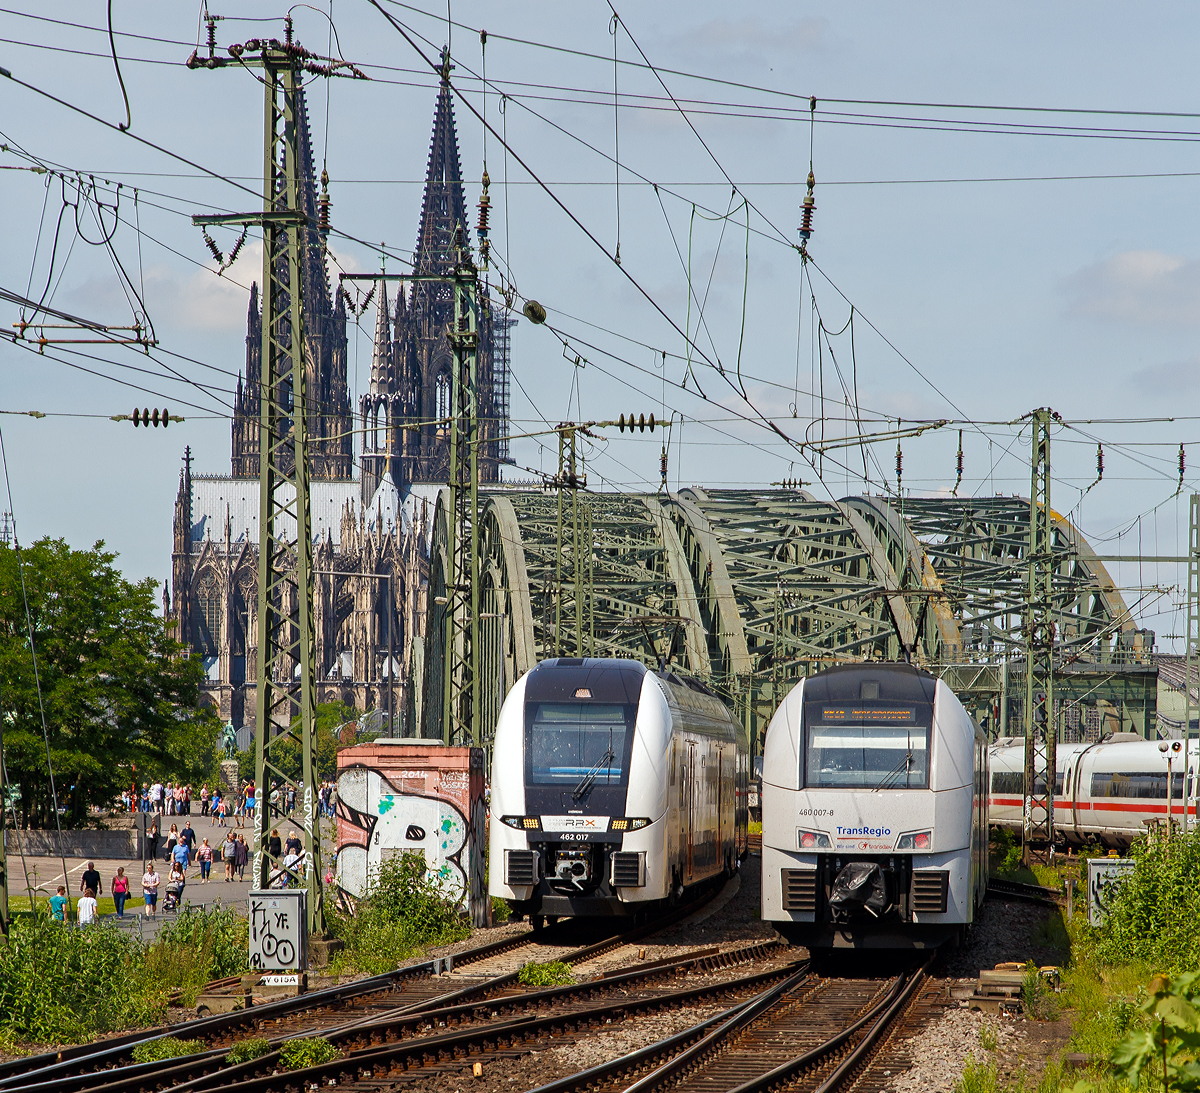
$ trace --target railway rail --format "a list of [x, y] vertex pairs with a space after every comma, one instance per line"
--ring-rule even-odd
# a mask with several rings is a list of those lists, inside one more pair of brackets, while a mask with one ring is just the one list
[[[203, 1058], [222, 1059], [230, 1044], [252, 1035], [265, 1035], [277, 1043], [299, 1035], [340, 1033], [390, 1020], [409, 1035], [432, 1010], [439, 1020], [459, 1021], [485, 1000], [514, 989], [518, 970], [485, 977], [479, 982], [448, 989], [440, 973], [476, 964], [529, 947], [562, 944], [570, 938], [571, 924], [561, 924], [538, 931], [517, 935], [473, 947], [458, 954], [420, 962], [385, 974], [304, 995], [285, 998], [229, 1013], [132, 1033], [105, 1041], [0, 1064], [0, 1093], [36, 1088], [45, 1093], [91, 1088], [117, 1074], [139, 1083], [129, 1088], [146, 1088], [144, 1076], [154, 1068], [132, 1063], [132, 1054], [138, 1044], [166, 1037], [203, 1040], [207, 1046]], [[650, 922], [555, 955], [566, 963], [580, 964], [636, 942], [688, 916], [712, 897], [706, 892], [696, 900]], [[634, 977], [659, 978], [692, 968], [710, 969], [761, 958], [779, 943], [744, 947], [745, 953], [724, 953], [703, 950], [669, 962], [657, 961], [633, 970]], [[539, 993], [522, 991], [488, 1005], [499, 1013], [527, 1005]], [[578, 986], [581, 992], [613, 979], [612, 975]]]
[[1054, 906], [1062, 902], [1065, 897], [1061, 892], [1051, 888], [994, 878], [988, 881], [987, 894], [988, 898], [998, 898], [1015, 899], [1047, 905]]
[[349, 1023], [321, 1034], [343, 1053], [343, 1058], [324, 1065], [280, 1073], [279, 1049], [287, 1036], [272, 1037], [270, 1052], [257, 1059], [233, 1065], [225, 1064], [228, 1044], [168, 1062], [133, 1064], [36, 1083], [39, 1093], [120, 1093], [164, 1091], [196, 1093], [218, 1089], [257, 1093], [268, 1090], [303, 1089], [333, 1084], [377, 1091], [382, 1080], [413, 1082], [470, 1059], [526, 1053], [529, 1044], [614, 1023], [637, 1014], [756, 994], [767, 985], [796, 973], [806, 962], [776, 963], [749, 975], [675, 989], [646, 989], [652, 979], [670, 977], [692, 966], [704, 969], [769, 958], [783, 947], [771, 942], [758, 942], [718, 956], [710, 953], [644, 969], [616, 972], [586, 983], [523, 993], [514, 997], [455, 1005]]
[[653, 1093], [666, 1088], [697, 1093], [761, 1093], [785, 1086], [831, 1093], [868, 1074], [882, 1049], [889, 1048], [920, 1000], [919, 1020], [927, 1019], [930, 999], [942, 993], [941, 985], [928, 980], [929, 962], [886, 981], [850, 979], [817, 979], [804, 968], [745, 1003], [629, 1055], [543, 1085], [535, 1093], [570, 1093], [621, 1089], [629, 1093]]

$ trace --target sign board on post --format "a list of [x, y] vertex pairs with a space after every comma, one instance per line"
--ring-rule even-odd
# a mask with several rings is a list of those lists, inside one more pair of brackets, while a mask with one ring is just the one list
[[252, 891], [249, 895], [249, 962], [252, 970], [278, 972], [303, 971], [307, 968], [307, 937], [306, 892], [302, 890], [284, 890], [280, 891]]
[[1109, 907], [1116, 891], [1126, 878], [1133, 874], [1136, 864], [1134, 859], [1101, 858], [1088, 860], [1088, 921], [1091, 926], [1102, 926], [1107, 916]]

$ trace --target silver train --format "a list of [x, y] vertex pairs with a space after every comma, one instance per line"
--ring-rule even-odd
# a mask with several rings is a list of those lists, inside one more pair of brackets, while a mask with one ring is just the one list
[[681, 897], [690, 886], [736, 869], [747, 848], [748, 751], [745, 732], [718, 698], [698, 683], [627, 660], [560, 658], [541, 662], [515, 685], [501, 708], [495, 735], [492, 768], [489, 893], [508, 900], [518, 914], [529, 914], [535, 925], [563, 916], [629, 915]]
[[[1193, 740], [1187, 749], [1182, 741], [1149, 741], [1131, 733], [1115, 733], [1093, 743], [1057, 744], [1054, 819], [1056, 839], [1076, 846], [1092, 841], [1113, 849], [1125, 849], [1151, 825], [1168, 821], [1196, 824], [1197, 809], [1195, 776], [1200, 742]], [[998, 827], [1022, 831], [1025, 745], [1022, 737], [1004, 737], [991, 746], [990, 822]], [[1039, 773], [1033, 786], [1035, 797], [1045, 795], [1044, 773]], [[1167, 791], [1168, 773], [1173, 783], [1169, 800]], [[1038, 757], [1044, 772], [1044, 753]]]
[[770, 722], [765, 745], [763, 783], [762, 916], [788, 938], [818, 951], [835, 947], [923, 948], [961, 937], [980, 907], [987, 888], [987, 739], [946, 684], [906, 664], [876, 663], [833, 668], [805, 679], [788, 694]]

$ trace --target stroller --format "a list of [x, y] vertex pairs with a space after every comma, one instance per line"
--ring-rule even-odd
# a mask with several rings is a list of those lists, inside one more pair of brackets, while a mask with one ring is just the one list
[[178, 882], [171, 882], [166, 885], [163, 907], [163, 912], [177, 912], [183, 891], [184, 885]]

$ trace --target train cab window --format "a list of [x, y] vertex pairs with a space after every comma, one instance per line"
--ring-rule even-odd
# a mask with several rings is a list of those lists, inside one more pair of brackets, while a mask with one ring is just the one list
[[927, 789], [930, 784], [931, 758], [931, 730], [936, 681], [930, 675], [908, 668], [848, 666], [826, 672], [806, 686], [802, 717], [801, 775], [805, 788], [854, 789]]
[[527, 706], [526, 733], [527, 779], [530, 784], [576, 786], [587, 780], [588, 784], [599, 786], [625, 784], [637, 707], [633, 705], [590, 702], [541, 702]]

